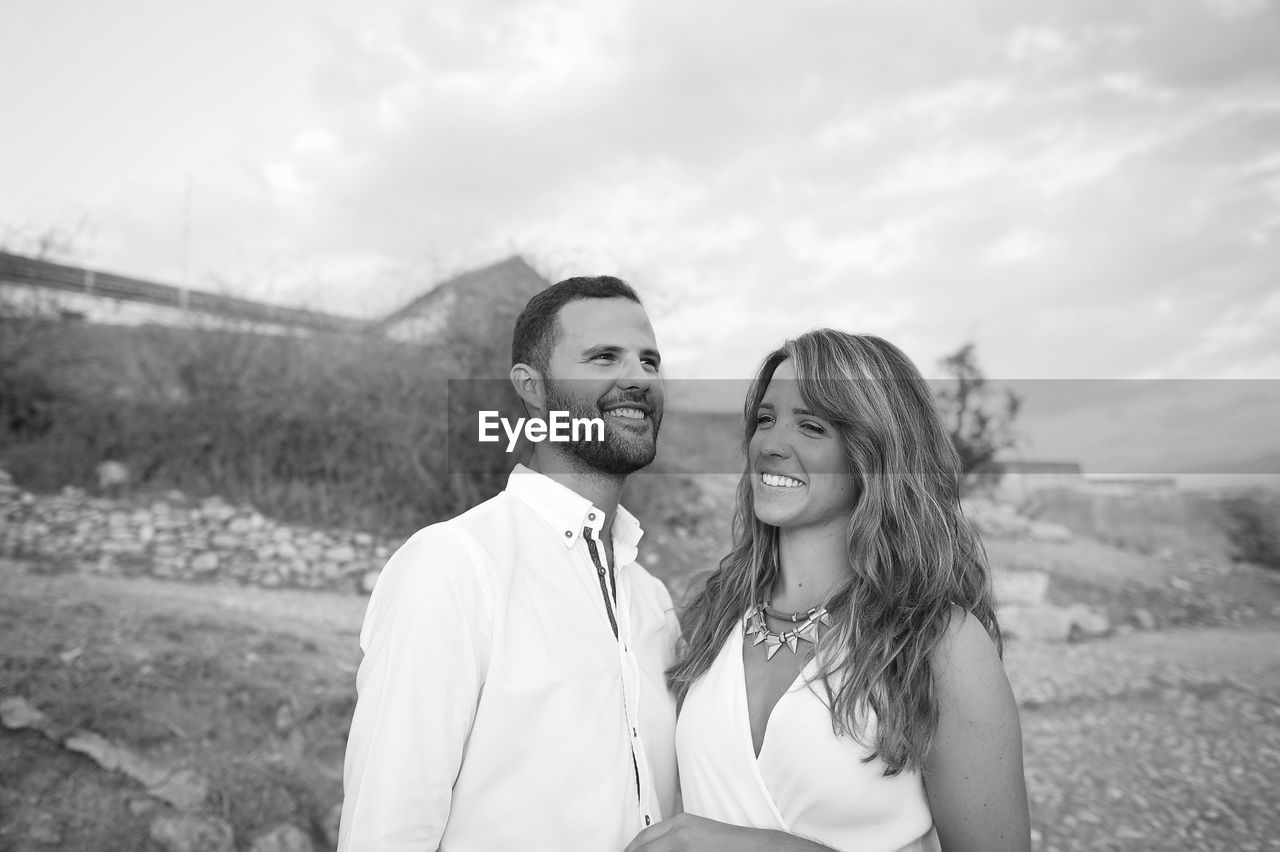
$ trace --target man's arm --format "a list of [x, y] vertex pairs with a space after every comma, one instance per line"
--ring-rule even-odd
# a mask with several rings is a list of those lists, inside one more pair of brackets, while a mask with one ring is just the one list
[[348, 740], [344, 773], [344, 798], [338, 848], [341, 852], [425, 852], [437, 849], [449, 817], [453, 785], [460, 770], [464, 745], [469, 735], [488, 659], [489, 607], [480, 566], [458, 534], [434, 527], [419, 532], [396, 552], [381, 573], [370, 601], [360, 639], [364, 655], [357, 677], [358, 698]]

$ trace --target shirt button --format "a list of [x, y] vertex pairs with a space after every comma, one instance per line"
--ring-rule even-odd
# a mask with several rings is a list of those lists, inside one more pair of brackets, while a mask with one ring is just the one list
[[566, 530], [564, 534], [565, 534], [565, 537], [570, 538], [571, 538], [573, 534], [571, 530]]
[[596, 517], [595, 513], [589, 513], [588, 518], [589, 520], [593, 520], [593, 522], [596, 518]]
[[645, 817], [645, 825], [648, 826], [651, 824], [651, 820], [650, 816], [646, 814]]

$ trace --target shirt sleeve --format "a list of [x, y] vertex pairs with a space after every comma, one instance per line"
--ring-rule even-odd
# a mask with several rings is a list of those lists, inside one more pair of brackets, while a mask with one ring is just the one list
[[660, 590], [659, 597], [664, 610], [665, 624], [668, 637], [668, 657], [667, 667], [673, 664], [682, 649], [683, 643], [682, 629], [675, 606], [673, 602], [666, 584], [656, 578], [654, 578]]
[[348, 740], [344, 769], [344, 794], [338, 852], [426, 852], [437, 849], [449, 817], [453, 785], [458, 775], [488, 662], [490, 606], [478, 549], [461, 533], [436, 526], [420, 531], [395, 553], [380, 574], [367, 609], [360, 640], [364, 656], [357, 674], [357, 701]]

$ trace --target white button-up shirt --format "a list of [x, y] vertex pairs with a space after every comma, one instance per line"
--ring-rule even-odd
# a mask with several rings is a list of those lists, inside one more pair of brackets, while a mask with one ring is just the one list
[[674, 748], [675, 707], [662, 674], [672, 662], [680, 629], [666, 588], [634, 561], [642, 531], [632, 515], [619, 506], [611, 533], [617, 571], [610, 571], [600, 537], [604, 514], [577, 493], [542, 475], [517, 466], [504, 492], [456, 518], [422, 529], [389, 560], [371, 595], [360, 639], [364, 657], [357, 675], [358, 699], [347, 744], [339, 852], [555, 850], [621, 850], [642, 828], [674, 812], [677, 788]]

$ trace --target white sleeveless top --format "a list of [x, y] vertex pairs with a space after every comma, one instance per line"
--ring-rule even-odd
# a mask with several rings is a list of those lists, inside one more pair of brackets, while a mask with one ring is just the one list
[[[737, 825], [779, 830], [819, 842], [837, 850], [941, 852], [920, 774], [905, 770], [892, 778], [881, 775], [886, 765], [879, 758], [863, 764], [869, 750], [849, 737], [836, 737], [822, 684], [803, 685], [814, 673], [817, 663], [812, 660], [772, 710], [758, 758], [754, 755], [742, 659], [743, 630], [733, 630], [710, 669], [691, 686], [678, 717], [676, 737], [677, 757], [685, 810], [689, 813]], [[867, 727], [867, 742], [874, 731], [874, 718]]]

